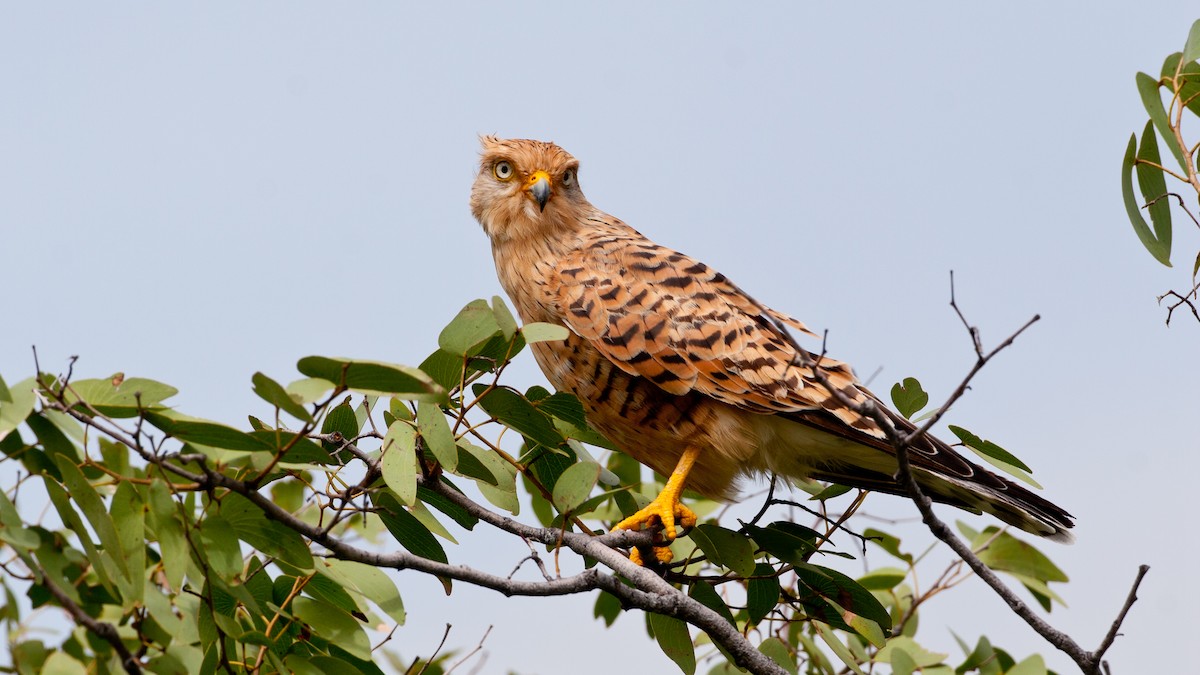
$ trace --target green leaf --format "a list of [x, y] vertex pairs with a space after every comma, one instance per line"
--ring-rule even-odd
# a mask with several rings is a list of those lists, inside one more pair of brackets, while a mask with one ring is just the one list
[[457, 356], [470, 356], [478, 353], [477, 348], [481, 347], [495, 335], [502, 332], [495, 313], [485, 300], [479, 299], [468, 303], [441, 332], [438, 339], [439, 348]]
[[747, 608], [749, 619], [749, 625], [757, 625], [773, 610], [780, 596], [780, 586], [778, 580], [774, 577], [775, 571], [772, 566], [764, 563], [756, 564], [753, 577], [747, 582]]
[[694, 675], [696, 668], [695, 650], [686, 623], [679, 619], [659, 614], [651, 613], [648, 618], [655, 637], [662, 651], [688, 675]]
[[900, 550], [900, 539], [881, 530], [877, 530], [873, 527], [869, 527], [862, 532], [864, 537], [882, 549], [887, 551], [894, 557], [906, 562], [911, 566], [913, 560], [912, 555]]
[[496, 453], [464, 442], [459, 445], [471, 454], [492, 473], [492, 481], [480, 480], [476, 482], [477, 487], [490, 503], [506, 510], [515, 515], [519, 512], [519, 502], [516, 491], [516, 470], [506, 461]]
[[[986, 636], [981, 636], [977, 644], [964, 661], [955, 671], [959, 675], [975, 670], [979, 670], [979, 675], [1002, 675], [1002, 669], [997, 660], [995, 651]], [[959, 640], [960, 645], [966, 650], [966, 644]], [[898, 653], [903, 653], [903, 650], [894, 650]], [[894, 663], [895, 655], [892, 656]]]
[[537, 409], [516, 391], [506, 387], [496, 387], [489, 391], [487, 385], [480, 383], [473, 386], [473, 390], [484, 410], [502, 423], [534, 441], [550, 447], [556, 447], [566, 439], [555, 428], [547, 415]]
[[116, 374], [108, 378], [72, 381], [63, 394], [68, 405], [84, 402], [103, 414], [111, 417], [120, 418], [136, 417], [140, 409], [158, 406], [162, 401], [178, 393], [174, 387], [152, 380], [141, 378], [126, 378], [121, 374]]
[[711, 584], [702, 580], [698, 580], [691, 583], [688, 594], [693, 599], [701, 603], [721, 616], [732, 625], [736, 627], [736, 622], [727, 604]]
[[389, 493], [382, 492], [375, 495], [375, 503], [380, 509], [379, 514], [388, 530], [403, 547], [415, 555], [444, 563], [448, 562], [444, 549], [431, 532], [413, 516]]
[[891, 398], [897, 410], [906, 418], [910, 418], [928, 404], [929, 396], [923, 389], [917, 379], [910, 377], [904, 379], [902, 383], [896, 383], [891, 390]]
[[[1035, 654], [1018, 663], [1006, 671], [1005, 675], [1046, 675], [1048, 671], [1042, 656]], [[1193, 33], [1196, 33], [1196, 25], [1200, 25], [1200, 22], [1193, 26]]]
[[[1143, 134], [1143, 141], [1148, 133], [1152, 134], [1151, 125], [1165, 139], [1169, 141], [1175, 137], [1171, 131], [1167, 111], [1163, 104], [1160, 92], [1160, 81], [1145, 73], [1138, 72], [1135, 78], [1137, 89], [1150, 120]], [[1169, 145], [1182, 170], [1186, 170], [1185, 159], [1183, 153], [1172, 141]]]
[[1200, 20], [1196, 20], [1192, 25], [1182, 53], [1183, 60], [1190, 62], [1200, 59]]
[[452, 354], [443, 350], [439, 349], [426, 358], [419, 366], [420, 370], [425, 373], [434, 381], [448, 391], [455, 389], [460, 385], [464, 374], [464, 361], [463, 357]]
[[835, 498], [852, 490], [850, 486], [843, 485], [836, 483], [831, 483], [819, 492], [808, 499], [811, 501], [823, 501]]
[[816, 532], [803, 526], [785, 521], [777, 521], [764, 528], [747, 525], [745, 528], [761, 548], [782, 561], [794, 564], [804, 562], [807, 557], [817, 550], [815, 542], [819, 536]]
[[912, 675], [916, 671], [918, 667], [916, 663], [908, 653], [901, 649], [893, 649], [890, 654], [890, 663], [892, 666], [892, 675]]
[[15, 548], [28, 550], [37, 548], [40, 542], [39, 537], [25, 525], [14, 505], [7, 496], [4, 490], [0, 489], [0, 540], [10, 544]]
[[1169, 259], [1170, 249], [1158, 241], [1141, 215], [1138, 202], [1133, 190], [1133, 175], [1135, 168], [1135, 156], [1137, 148], [1136, 134], [1130, 139], [1122, 165], [1121, 189], [1127, 215], [1139, 239], [1155, 259], [1166, 266], [1171, 267]]
[[1182, 53], [1176, 52], [1165, 59], [1163, 66], [1162, 79], [1168, 82], [1173, 80], [1180, 99], [1185, 102], [1185, 106], [1194, 114], [1200, 116], [1200, 97], [1195, 96], [1200, 92], [1200, 64], [1194, 61], [1188, 62], [1182, 62]]
[[203, 555], [210, 569], [219, 577], [225, 580], [233, 580], [241, 576], [243, 568], [243, 560], [236, 536], [227, 521], [221, 515], [212, 515], [205, 519], [202, 527], [198, 529], [198, 534], [203, 546]]
[[497, 477], [490, 467], [490, 462], [486, 464], [477, 457], [478, 453], [485, 453], [490, 451], [476, 447], [464, 441], [457, 446], [458, 456], [455, 474], [461, 476], [484, 482], [492, 486], [497, 486], [504, 476]]
[[417, 482], [418, 470], [416, 452], [416, 432], [410, 424], [402, 420], [396, 420], [389, 427], [385, 435], [382, 445], [381, 470], [388, 487], [404, 505], [412, 505], [417, 497]]
[[527, 344], [533, 344], [538, 342], [553, 341], [561, 341], [567, 339], [570, 334], [568, 329], [559, 325], [541, 322], [533, 322], [522, 326], [521, 331]]
[[[60, 455], [54, 458], [62, 476], [62, 481], [70, 495], [72, 501], [80, 508], [100, 540], [102, 548], [110, 554], [117, 563], [119, 570], [129, 578], [129, 571], [124, 561], [126, 557], [114, 523], [105, 508], [102, 499], [77, 466], [67, 458]], [[137, 570], [139, 577], [142, 570]]]
[[401, 597], [394, 581], [380, 569], [362, 563], [333, 559], [325, 559], [319, 563], [319, 570], [361, 597], [374, 603], [399, 625], [403, 625], [406, 620], [406, 614]]
[[617, 617], [622, 612], [621, 601], [617, 597], [605, 591], [601, 591], [597, 596], [593, 612], [595, 618], [601, 618], [605, 623], [607, 627], [611, 627]]
[[390, 395], [409, 400], [420, 400], [443, 401], [446, 397], [446, 391], [422, 371], [410, 367], [383, 362], [310, 356], [300, 359], [296, 367], [303, 375], [328, 380], [338, 386], [368, 394]]
[[552, 501], [556, 508], [562, 513], [570, 513], [587, 499], [598, 480], [601, 468], [599, 464], [592, 462], [579, 462], [567, 468], [553, 486]]
[[[587, 428], [587, 423], [583, 406], [577, 397], [572, 394], [564, 392], [559, 392], [536, 401], [533, 406], [543, 412], [567, 422], [576, 428]], [[533, 400], [532, 396], [527, 393], [527, 399]]]
[[1019, 459], [993, 442], [982, 439], [966, 429], [949, 424], [949, 429], [958, 437], [963, 444], [974, 452], [986, 462], [1036, 488], [1041, 489], [1041, 485], [1028, 474], [1033, 471]]
[[[1140, 162], [1136, 166], [1138, 182], [1145, 203], [1150, 205], [1144, 208], [1149, 212], [1156, 239], [1163, 248], [1168, 256], [1171, 248], [1172, 230], [1170, 200], [1166, 197], [1167, 191], [1165, 176], [1161, 169], [1142, 162], [1148, 162], [1161, 166], [1161, 160], [1158, 150], [1156, 136], [1149, 123], [1144, 130], [1137, 158]], [[1173, 136], [1169, 136], [1166, 143], [1173, 145]]]
[[283, 386], [261, 372], [257, 372], [251, 377], [255, 393], [267, 402], [275, 406], [299, 420], [310, 423], [313, 421], [312, 415], [308, 412], [297, 398], [293, 398]]
[[159, 549], [167, 582], [173, 590], [178, 591], [182, 589], [182, 582], [190, 560], [190, 549], [187, 540], [183, 521], [177, 505], [173, 499], [165, 481], [161, 480], [152, 480], [149, 491], [151, 526], [159, 544]]
[[418, 404], [418, 429], [427, 449], [431, 452], [434, 458], [448, 471], [454, 472], [457, 468], [459, 451], [445, 415], [439, 405], [421, 400]]
[[257, 452], [274, 450], [273, 446], [237, 429], [213, 422], [186, 418], [172, 411], [145, 411], [144, 418], [152, 425], [171, 436], [183, 441], [222, 449]]
[[221, 498], [220, 513], [236, 536], [257, 550], [305, 571], [313, 570], [313, 558], [309, 549], [300, 534], [277, 521], [268, 519], [261, 509], [245, 497], [236, 493], [230, 493]]
[[993, 569], [1027, 576], [1044, 582], [1067, 582], [1069, 577], [1047, 557], [1032, 545], [994, 526], [989, 526], [972, 539], [972, 547], [975, 548], [990, 540], [986, 549], [978, 552], [979, 559]]
[[297, 464], [331, 464], [336, 462], [322, 446], [303, 436], [299, 436], [296, 432], [274, 429], [265, 429], [250, 432], [250, 436], [270, 446], [273, 452], [280, 453], [282, 461]]
[[[891, 629], [891, 616], [875, 596], [860, 584], [844, 574], [835, 570], [811, 564], [796, 564], [794, 570], [800, 582], [822, 597], [829, 599], [845, 610], [873, 621], [885, 630]], [[847, 618], [842, 618], [851, 624]]]
[[889, 590], [903, 582], [907, 575], [906, 571], [895, 567], [879, 567], [871, 570], [858, 579], [858, 583], [868, 590], [881, 591]]
[[110, 516], [117, 533], [128, 570], [129, 592], [124, 598], [126, 610], [133, 610], [132, 602], [141, 602], [144, 585], [141, 581], [146, 568], [145, 549], [145, 514], [148, 509], [137, 489], [129, 482], [121, 481], [111, 497]]
[[726, 567], [741, 577], [747, 577], [753, 574], [755, 569], [754, 546], [746, 536], [719, 526], [710, 524], [699, 524], [689, 535], [694, 542], [714, 564]]
[[510, 340], [514, 337], [518, 330], [518, 326], [516, 320], [502, 298], [498, 295], [492, 297], [492, 306], [493, 314], [502, 334], [506, 340]]
[[436, 517], [422, 501], [415, 500], [413, 504], [408, 507], [411, 514], [428, 529], [434, 534], [455, 544], [458, 543], [455, 537], [450, 532]]
[[[435, 508], [448, 516], [464, 529], [472, 530], [478, 522], [478, 518], [470, 513], [465, 509], [442, 495], [424, 486], [419, 486], [417, 490], [417, 496], [423, 502]], [[442, 482], [452, 488], [458, 490], [443, 477]]]
[[2, 376], [0, 376], [0, 404], [13, 402], [12, 396]]
[[292, 605], [295, 616], [305, 623], [312, 627], [314, 634], [328, 640], [355, 657], [366, 660], [371, 658], [370, 642], [361, 624], [348, 613], [341, 609], [322, 601], [304, 597], [294, 598]]
[[[321, 432], [324, 436], [337, 432], [344, 441], [352, 441], [357, 438], [360, 430], [358, 419], [350, 402], [350, 398], [348, 397], [343, 402], [329, 409], [321, 428]], [[326, 442], [325, 447], [331, 451], [335, 450], [339, 447]]]
[[322, 378], [303, 378], [287, 385], [286, 390], [290, 397], [302, 404], [310, 404], [319, 400], [336, 387], [335, 383]]
[[35, 379], [31, 377], [19, 382], [7, 391], [10, 399], [8, 402], [0, 402], [0, 439], [4, 438], [21, 424], [33, 410], [36, 398], [34, 393]]
[[782, 640], [777, 637], [769, 637], [762, 642], [759, 646], [759, 651], [761, 652], [785, 670], [792, 675], [798, 675], [798, 666], [796, 662], [796, 658], [792, 653], [790, 649]]
[[863, 671], [858, 665], [858, 661], [846, 646], [846, 645], [839, 641], [837, 637], [828, 625], [819, 621], [813, 621], [812, 624], [819, 636], [834, 653], [850, 670], [858, 675], [864, 675]]
[[940, 664], [947, 658], [948, 654], [929, 651], [907, 636], [898, 636], [889, 639], [884, 647], [875, 654], [872, 660], [881, 663], [892, 663], [893, 653], [898, 650], [905, 651], [917, 668], [928, 668]]

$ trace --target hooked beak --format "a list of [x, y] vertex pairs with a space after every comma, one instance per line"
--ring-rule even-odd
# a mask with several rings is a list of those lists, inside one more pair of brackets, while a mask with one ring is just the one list
[[546, 203], [551, 195], [551, 185], [549, 175], [544, 171], [536, 171], [530, 176], [524, 189], [532, 196], [539, 206], [539, 211], [543, 211]]

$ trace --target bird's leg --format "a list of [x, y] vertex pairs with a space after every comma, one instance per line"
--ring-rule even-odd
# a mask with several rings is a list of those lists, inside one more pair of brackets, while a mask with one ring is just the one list
[[[681, 456], [665, 487], [651, 503], [636, 513], [617, 524], [613, 529], [639, 530], [653, 525], [655, 521], [661, 523], [663, 530], [662, 534], [668, 544], [677, 537], [676, 523], [685, 528], [694, 527], [697, 521], [697, 515], [679, 501], [688, 474], [691, 470], [699, 453], [699, 448], [688, 448]], [[660, 562], [670, 562], [671, 552], [665, 547], [654, 547], [654, 557]], [[642, 564], [642, 554], [635, 548], [630, 557], [635, 563]]]

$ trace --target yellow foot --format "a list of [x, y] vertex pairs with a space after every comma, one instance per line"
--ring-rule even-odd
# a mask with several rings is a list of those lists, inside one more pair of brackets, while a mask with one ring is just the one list
[[698, 518], [694, 512], [680, 502], [678, 493], [670, 490], [665, 490], [644, 508], [617, 524], [613, 529], [639, 530], [651, 527], [657, 522], [661, 524], [663, 529], [662, 533], [665, 541], [669, 543], [675, 539], [677, 535], [676, 524], [683, 528], [690, 528], [695, 526]]
[[[673, 553], [668, 546], [656, 547], [649, 547], [652, 554], [652, 558], [660, 565], [664, 565], [670, 562], [673, 558]], [[634, 564], [644, 567], [646, 564], [644, 555], [645, 547], [635, 547], [630, 552], [630, 559]]]

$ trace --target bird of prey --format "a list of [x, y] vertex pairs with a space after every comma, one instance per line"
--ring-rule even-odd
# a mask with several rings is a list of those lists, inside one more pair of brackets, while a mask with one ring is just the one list
[[[738, 476], [771, 473], [796, 479], [813, 478], [876, 491], [905, 494], [895, 478], [896, 452], [877, 423], [844, 403], [874, 401], [902, 432], [915, 429], [907, 419], [891, 411], [857, 380], [847, 364], [805, 352], [785, 332], [787, 327], [811, 335], [803, 323], [759, 303], [722, 274], [702, 262], [658, 244], [588, 202], [579, 184], [578, 160], [552, 142], [483, 137], [480, 169], [471, 190], [470, 209], [489, 237], [499, 280], [524, 322], [551, 322], [571, 330], [565, 341], [537, 343], [532, 348], [538, 364], [554, 387], [579, 397], [591, 425], [634, 459], [669, 477], [666, 487], [650, 505], [616, 526], [633, 530], [660, 525], [667, 541], [676, 538], [676, 524], [691, 528], [697, 517], [679, 501], [684, 485], [716, 500], [734, 498]], [[975, 512], [986, 512], [1027, 532], [1069, 542], [1073, 517], [1060, 507], [964, 459], [943, 442], [926, 433], [908, 452], [917, 482], [932, 499]]]

